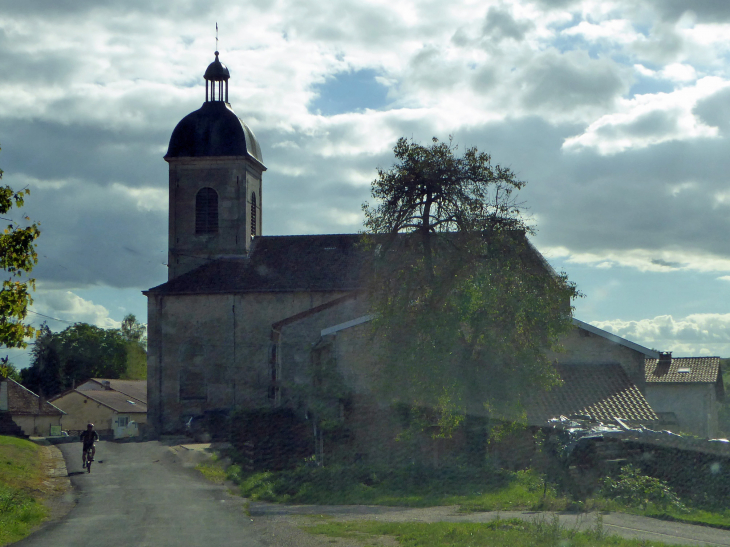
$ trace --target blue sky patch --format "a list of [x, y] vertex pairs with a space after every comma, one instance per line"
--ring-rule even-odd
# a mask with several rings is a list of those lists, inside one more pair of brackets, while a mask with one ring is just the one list
[[628, 93], [629, 98], [632, 98], [637, 95], [659, 93], [663, 92], [668, 94], [674, 90], [674, 86], [672, 82], [665, 80], [653, 78], [637, 74], [635, 80]]
[[310, 111], [315, 112], [319, 111], [322, 115], [329, 116], [368, 109], [376, 110], [381, 109], [387, 105], [387, 88], [374, 79], [380, 74], [372, 69], [364, 69], [359, 71], [341, 72], [314, 87], [318, 95], [312, 102], [310, 106]]

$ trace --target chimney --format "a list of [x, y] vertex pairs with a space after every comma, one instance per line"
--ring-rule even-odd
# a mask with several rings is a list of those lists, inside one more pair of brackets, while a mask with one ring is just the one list
[[[103, 380], [102, 383], [103, 388], [106, 390], [111, 390], [110, 381], [108, 380]], [[671, 354], [670, 355], [671, 357]]]
[[672, 352], [659, 352], [659, 355], [658, 366], [663, 367], [668, 367], [671, 365], [672, 361]]

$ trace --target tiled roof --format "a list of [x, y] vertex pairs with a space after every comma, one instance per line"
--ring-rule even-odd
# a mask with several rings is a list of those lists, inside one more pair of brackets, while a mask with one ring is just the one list
[[166, 294], [303, 291], [349, 291], [360, 287], [360, 272], [366, 255], [357, 246], [362, 237], [357, 234], [339, 235], [273, 236], [258, 237], [254, 241], [248, 257], [218, 259], [150, 290], [150, 292]]
[[686, 358], [672, 358], [669, 366], [659, 364], [657, 359], [645, 359], [645, 377], [647, 383], [716, 383], [720, 375], [720, 357], [688, 357]]
[[[349, 291], [363, 288], [363, 272], [369, 265], [373, 251], [362, 247], [363, 234], [335, 234], [331, 235], [261, 236], [254, 238], [249, 256], [220, 258], [149, 290], [152, 294], [196, 294], [262, 292], [328, 291]], [[513, 247], [520, 250], [520, 257], [525, 263], [543, 270], [549, 275], [555, 276], [554, 271], [529, 241], [522, 232], [517, 232], [512, 236], [518, 244]], [[439, 234], [446, 238], [459, 237], [455, 234]], [[390, 236], [372, 236], [385, 241]], [[398, 241], [405, 242], [405, 235], [399, 235]]]
[[551, 418], [576, 414], [587, 415], [597, 421], [606, 422], [618, 418], [633, 422], [649, 422], [657, 420], [657, 416], [637, 387], [630, 381], [623, 368], [617, 364], [607, 365], [558, 365], [557, 369], [564, 383], [548, 392], [537, 395], [528, 411], [528, 417], [533, 424], [542, 423]]
[[[92, 380], [98, 384], [103, 389], [104, 382], [109, 382], [109, 387], [113, 390], [124, 394], [140, 402], [147, 403], [147, 380], [123, 380], [115, 379], [93, 378]], [[86, 391], [81, 389], [83, 386], [79, 386], [79, 391]]]
[[65, 414], [62, 410], [47, 401], [43, 403], [42, 408], [39, 408], [39, 396], [29, 390], [20, 384], [11, 379], [7, 379], [8, 393], [8, 412], [12, 415], [60, 415]]
[[81, 392], [77, 390], [81, 395], [98, 402], [120, 413], [147, 413], [147, 404], [139, 402], [122, 393], [111, 390], [93, 390]]

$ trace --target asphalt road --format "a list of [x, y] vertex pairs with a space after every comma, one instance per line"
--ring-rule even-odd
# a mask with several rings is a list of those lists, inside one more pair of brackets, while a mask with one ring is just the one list
[[226, 493], [225, 489], [207, 482], [198, 472], [180, 465], [176, 455], [159, 442], [121, 443], [98, 442], [96, 456], [90, 475], [82, 472], [80, 442], [60, 445], [79, 502], [66, 517], [16, 544], [25, 547], [110, 547], [219, 546], [263, 547], [263, 543], [257, 540], [249, 519], [243, 511], [241, 500]]

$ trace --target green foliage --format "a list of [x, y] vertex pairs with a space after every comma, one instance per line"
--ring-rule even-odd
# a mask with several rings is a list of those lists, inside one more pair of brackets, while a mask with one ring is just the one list
[[34, 391], [41, 392], [47, 397], [53, 396], [92, 377], [109, 378], [120, 378], [125, 375], [127, 368], [127, 350], [129, 342], [115, 329], [104, 329], [84, 323], [77, 323], [58, 333], [54, 333], [44, 324], [41, 328], [33, 348], [31, 366], [21, 371], [23, 385]]
[[665, 481], [644, 475], [631, 465], [623, 467], [618, 479], [607, 477], [603, 480], [601, 494], [605, 497], [630, 507], [645, 508], [651, 506], [663, 509], [672, 509], [685, 512], [687, 508]]
[[522, 413], [522, 404], [535, 390], [556, 385], [559, 379], [544, 350], [554, 347], [559, 336], [571, 329], [571, 299], [580, 294], [565, 274], [551, 275], [525, 237], [531, 230], [523, 221], [512, 193], [524, 186], [510, 170], [492, 164], [490, 156], [471, 148], [458, 158], [451, 142], [423, 146], [400, 138], [394, 149], [397, 164], [389, 170], [380, 170], [371, 190], [377, 206], [364, 205], [367, 232], [373, 236], [366, 239], [374, 255], [374, 267], [368, 283], [368, 294], [376, 320], [372, 322], [379, 349], [382, 390], [393, 399], [440, 410], [446, 424], [461, 413], [483, 414], [485, 407], [492, 416], [512, 418]]
[[[0, 291], [0, 344], [8, 348], [26, 347], [25, 339], [36, 333], [34, 328], [24, 323], [32, 298], [29, 291], [35, 290], [35, 280], [27, 276], [37, 262], [37, 254], [35, 250], [35, 240], [40, 236], [39, 223], [31, 223], [27, 216], [23, 216], [21, 223], [6, 217], [13, 208], [23, 207], [25, 198], [30, 192], [27, 188], [17, 192], [8, 186], [0, 186], [0, 218], [9, 222], [0, 237], [0, 267], [5, 273]], [[3, 173], [0, 169], [0, 179]]]

